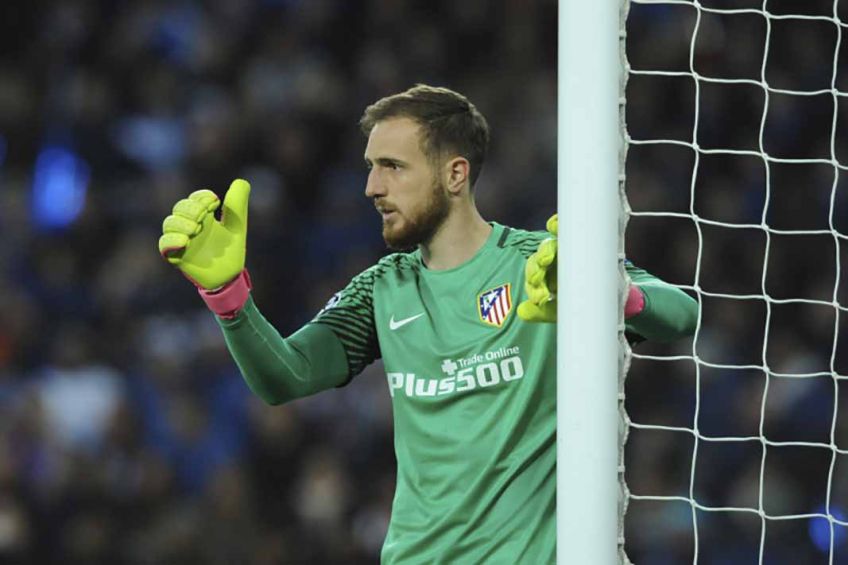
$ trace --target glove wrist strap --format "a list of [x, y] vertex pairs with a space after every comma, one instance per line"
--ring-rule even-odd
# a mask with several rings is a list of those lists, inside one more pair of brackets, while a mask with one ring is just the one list
[[626, 320], [637, 315], [643, 311], [645, 306], [645, 297], [638, 285], [632, 284], [629, 289], [628, 297], [624, 309], [624, 316]]
[[219, 289], [213, 290], [208, 290], [198, 287], [198, 292], [210, 310], [220, 317], [226, 319], [233, 319], [244, 306], [249, 296], [252, 285], [247, 269], [244, 269], [237, 277]]

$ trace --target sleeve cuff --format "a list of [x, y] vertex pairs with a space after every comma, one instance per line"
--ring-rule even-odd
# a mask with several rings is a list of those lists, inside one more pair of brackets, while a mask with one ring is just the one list
[[631, 284], [624, 310], [624, 316], [626, 320], [637, 315], [643, 311], [645, 307], [645, 297], [643, 292], [636, 284]]
[[245, 269], [234, 279], [221, 288], [216, 290], [209, 291], [198, 287], [198, 291], [208, 308], [218, 316], [224, 319], [233, 319], [244, 306], [248, 299], [252, 284], [247, 270]]

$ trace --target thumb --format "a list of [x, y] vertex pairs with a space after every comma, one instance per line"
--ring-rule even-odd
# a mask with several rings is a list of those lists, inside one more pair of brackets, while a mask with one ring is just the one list
[[221, 221], [225, 229], [232, 232], [237, 232], [246, 233], [247, 226], [248, 202], [250, 191], [250, 184], [246, 181], [242, 179], [236, 179], [231, 183], [230, 187], [225, 195], [222, 210], [222, 217]]
[[556, 322], [557, 318], [557, 306], [555, 301], [549, 301], [540, 306], [529, 301], [525, 301], [518, 305], [518, 316], [523, 320], [529, 322]]

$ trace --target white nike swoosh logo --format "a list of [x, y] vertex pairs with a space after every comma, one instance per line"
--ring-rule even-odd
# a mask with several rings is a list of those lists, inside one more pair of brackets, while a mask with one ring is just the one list
[[406, 318], [401, 320], [395, 321], [393, 314], [389, 324], [390, 330], [396, 330], [401, 327], [415, 320], [424, 315], [424, 313], [420, 313], [420, 314]]

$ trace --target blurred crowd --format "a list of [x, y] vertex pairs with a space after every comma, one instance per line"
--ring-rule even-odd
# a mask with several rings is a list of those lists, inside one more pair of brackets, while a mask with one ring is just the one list
[[3, 2], [0, 11], [0, 319], [0, 555], [9, 563], [376, 563], [388, 522], [395, 480], [390, 397], [378, 362], [347, 387], [273, 409], [250, 395], [227, 353], [218, 328], [190, 284], [159, 258], [156, 247], [162, 220], [177, 200], [202, 187], [223, 193], [234, 177], [252, 182], [248, 262], [260, 310], [286, 335], [308, 321], [347, 280], [385, 254], [378, 215], [365, 195], [364, 140], [356, 123], [367, 104], [419, 82], [448, 86], [467, 94], [490, 120], [495, 139], [478, 194], [486, 216], [502, 222], [540, 227], [555, 207], [556, 2], [278, 0], [138, 1], [59, 0], [33, 3]]
[[[556, 204], [556, 2], [552, 0], [134, 0], [48, 0], [3, 3], [0, 11], [0, 561], [18, 563], [375, 563], [387, 528], [395, 478], [390, 400], [379, 361], [345, 387], [278, 407], [264, 406], [244, 385], [215, 324], [190, 284], [158, 257], [160, 223], [175, 201], [202, 187], [222, 194], [233, 177], [252, 182], [248, 259], [257, 305], [285, 336], [309, 320], [332, 294], [385, 253], [377, 215], [365, 195], [364, 142], [356, 122], [367, 104], [419, 82], [447, 86], [466, 94], [488, 118], [493, 134], [492, 148], [477, 188], [478, 204], [487, 219], [538, 230]], [[700, 155], [681, 145], [630, 146], [627, 189], [633, 211], [695, 212], [701, 218], [727, 224], [760, 224], [764, 213], [775, 230], [826, 230], [826, 234], [788, 236], [669, 217], [632, 217], [626, 238], [629, 259], [670, 282], [716, 293], [848, 302], [847, 254], [848, 193], [834, 160], [848, 164], [844, 106], [833, 129], [833, 96], [770, 95], [762, 134], [765, 93], [754, 85], [696, 84], [691, 77], [632, 77], [627, 89], [629, 130], [633, 139], [693, 139], [696, 102], [700, 147], [760, 151], [784, 158], [820, 158], [824, 162], [782, 165], [747, 155]], [[848, 374], [848, 315], [829, 305], [728, 299], [701, 294], [703, 322], [695, 346], [702, 361], [750, 367], [724, 370], [687, 361], [633, 360], [626, 401], [633, 422], [698, 429], [702, 435], [826, 443], [848, 450], [848, 387], [829, 373]], [[632, 429], [627, 447], [628, 483], [635, 494], [693, 497], [703, 506], [759, 507], [772, 516], [826, 511], [837, 517], [848, 505], [848, 455], [822, 447], [769, 446], [764, 460], [762, 442], [698, 442], [689, 433]], [[682, 563], [730, 563], [757, 562], [762, 524], [769, 563], [826, 563], [830, 526], [823, 520], [763, 520], [755, 513], [698, 511], [695, 531], [690, 503], [632, 501], [626, 519], [629, 558], [640, 565]], [[834, 22], [774, 20], [768, 50], [762, 16], [704, 14], [693, 57], [700, 75], [761, 80], [763, 52], [769, 51], [766, 79], [779, 89], [830, 89], [835, 65], [839, 88], [848, 60], [834, 59], [837, 39]], [[627, 53], [634, 68], [687, 71], [696, 11], [692, 6], [631, 6]], [[692, 355], [692, 339], [672, 345], [641, 344], [636, 353]], [[749, 365], [765, 365], [779, 373], [827, 373], [807, 379], [771, 377]], [[836, 524], [833, 537], [837, 555], [848, 561], [845, 527]], [[812, 11], [834, 5], [817, 0], [800, 4]]]

